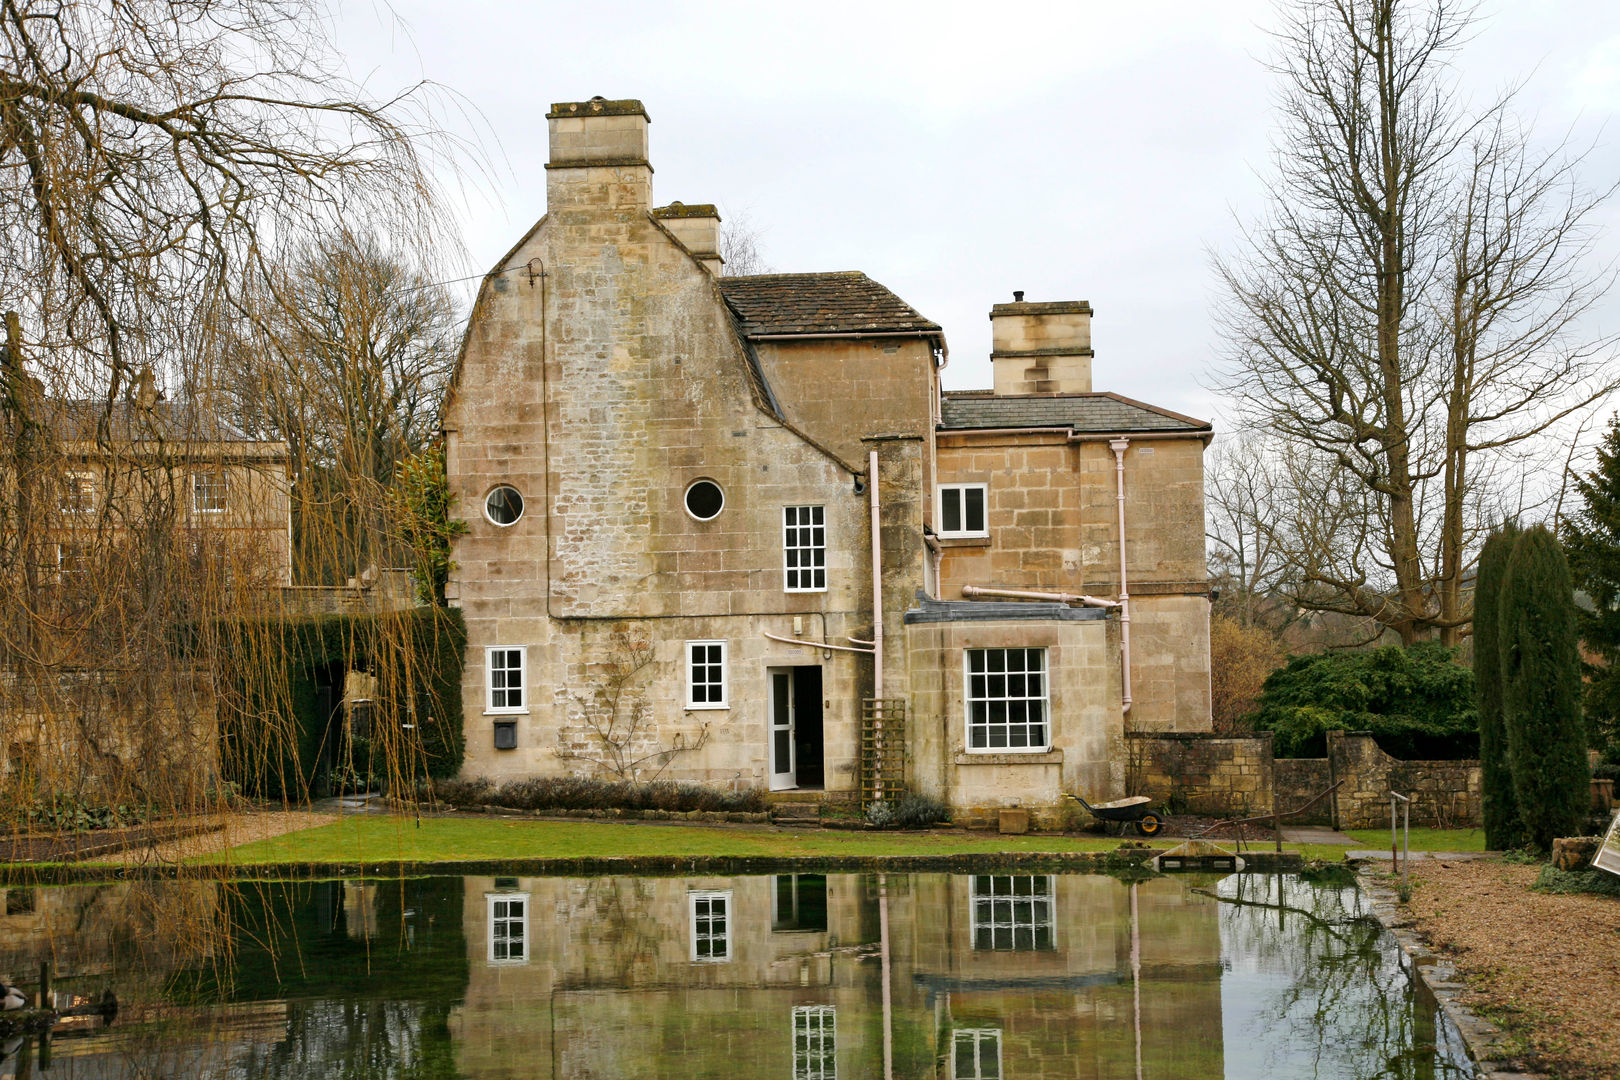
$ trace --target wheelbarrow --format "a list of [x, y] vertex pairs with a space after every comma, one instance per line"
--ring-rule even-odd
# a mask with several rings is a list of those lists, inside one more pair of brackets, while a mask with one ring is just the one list
[[1126, 825], [1133, 824], [1141, 836], [1153, 836], [1163, 828], [1162, 818], [1151, 810], [1152, 800], [1145, 796], [1136, 796], [1095, 805], [1088, 803], [1081, 795], [1065, 793], [1066, 797], [1073, 799], [1078, 802], [1095, 817], [1106, 824], [1118, 824], [1122, 833]]

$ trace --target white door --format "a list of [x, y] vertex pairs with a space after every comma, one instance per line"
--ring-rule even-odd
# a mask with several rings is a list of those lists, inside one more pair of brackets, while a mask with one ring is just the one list
[[793, 681], [791, 669], [768, 669], [770, 692], [769, 750], [771, 775], [770, 790], [791, 789], [797, 787], [794, 745], [795, 736], [794, 725]]

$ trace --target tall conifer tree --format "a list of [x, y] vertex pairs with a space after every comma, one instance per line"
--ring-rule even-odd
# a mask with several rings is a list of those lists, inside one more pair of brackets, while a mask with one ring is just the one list
[[1479, 748], [1483, 777], [1483, 819], [1486, 847], [1499, 850], [1520, 846], [1524, 841], [1524, 831], [1515, 794], [1503, 713], [1503, 694], [1499, 645], [1499, 601], [1505, 568], [1520, 530], [1511, 522], [1489, 535], [1479, 556], [1474, 603], [1474, 655], [1475, 697], [1479, 731]]
[[1612, 420], [1598, 449], [1598, 465], [1588, 476], [1575, 478], [1575, 486], [1584, 504], [1566, 521], [1563, 536], [1574, 583], [1590, 600], [1590, 607], [1578, 607], [1576, 612], [1578, 634], [1595, 661], [1583, 665], [1586, 678], [1585, 704], [1590, 733], [1611, 744], [1620, 736], [1620, 414]]
[[1556, 538], [1545, 526], [1536, 526], [1521, 533], [1509, 557], [1497, 605], [1497, 631], [1504, 715], [1515, 793], [1529, 841], [1539, 850], [1549, 850], [1553, 839], [1578, 832], [1590, 800], [1585, 732], [1580, 710], [1581, 687], [1572, 584], [1568, 564]]

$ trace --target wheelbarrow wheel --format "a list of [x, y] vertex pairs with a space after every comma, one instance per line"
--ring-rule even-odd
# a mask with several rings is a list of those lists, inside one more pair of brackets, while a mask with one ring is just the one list
[[1146, 813], [1136, 823], [1136, 828], [1141, 836], [1154, 836], [1162, 829], [1162, 821], [1156, 814]]

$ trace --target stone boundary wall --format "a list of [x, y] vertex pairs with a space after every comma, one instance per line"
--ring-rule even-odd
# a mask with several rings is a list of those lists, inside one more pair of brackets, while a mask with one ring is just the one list
[[1254, 816], [1296, 808], [1339, 780], [1345, 781], [1334, 796], [1308, 814], [1289, 820], [1291, 824], [1329, 824], [1341, 829], [1377, 828], [1388, 824], [1390, 789], [1412, 796], [1411, 825], [1446, 828], [1478, 827], [1481, 822], [1482, 778], [1479, 761], [1401, 761], [1383, 752], [1368, 733], [1329, 732], [1327, 758], [1274, 760], [1271, 733], [1228, 737], [1204, 733], [1128, 732], [1127, 794], [1146, 794], [1164, 803], [1171, 812], [1220, 817]]
[[[1274, 764], [1275, 790], [1279, 810], [1285, 812], [1306, 803], [1332, 784], [1329, 758], [1277, 759]], [[1290, 818], [1288, 824], [1331, 826], [1333, 821], [1332, 801], [1328, 799], [1318, 803], [1306, 813]]]
[[1254, 736], [1226, 737], [1208, 733], [1127, 732], [1127, 795], [1146, 794], [1165, 803], [1172, 813], [1191, 813], [1218, 817], [1256, 815], [1270, 811], [1274, 785], [1274, 757], [1270, 732]]
[[1411, 796], [1410, 820], [1413, 825], [1443, 828], [1478, 827], [1482, 821], [1482, 772], [1479, 761], [1402, 761], [1384, 753], [1366, 733], [1328, 732], [1328, 749], [1333, 778], [1347, 781], [1334, 795], [1336, 826], [1341, 829], [1379, 828], [1389, 825], [1390, 790]]

